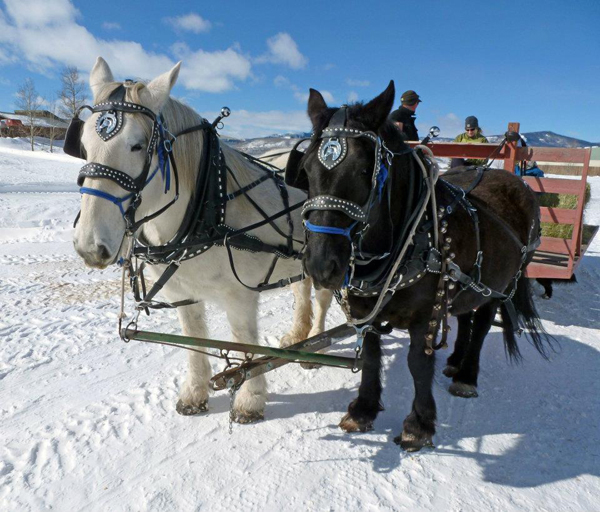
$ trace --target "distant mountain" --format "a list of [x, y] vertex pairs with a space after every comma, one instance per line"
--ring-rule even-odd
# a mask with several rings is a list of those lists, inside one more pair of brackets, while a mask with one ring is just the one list
[[[239, 150], [254, 155], [259, 155], [269, 151], [281, 150], [282, 151], [290, 150], [298, 140], [300, 138], [309, 138], [311, 134], [308, 132], [304, 133], [297, 133], [277, 134], [265, 137], [246, 139], [221, 139], [226, 143]], [[595, 143], [562, 135], [549, 131], [541, 131], [539, 132], [527, 132], [522, 134], [526, 138], [528, 146], [547, 147], [562, 147], [566, 148], [577, 147], [587, 147], [600, 145], [600, 143]], [[503, 135], [485, 135], [491, 143], [498, 143], [503, 137]], [[452, 142], [453, 138], [439, 137], [434, 141], [439, 142]]]
[[267, 151], [276, 152], [276, 150], [284, 151], [291, 150], [298, 141], [298, 139], [310, 137], [311, 133], [297, 133], [293, 134], [278, 134], [265, 137], [254, 138], [242, 140], [238, 139], [222, 139], [229, 145], [240, 151], [256, 156], [264, 153]]
[[[528, 132], [522, 133], [526, 140], [528, 146], [545, 147], [561, 147], [565, 148], [586, 147], [594, 146], [600, 144], [554, 133], [550, 131], [540, 131], [538, 132]], [[504, 135], [486, 135], [486, 138], [492, 143], [497, 143], [501, 141]], [[451, 141], [454, 139], [446, 139], [443, 141]], [[442, 140], [440, 138], [436, 140]]]

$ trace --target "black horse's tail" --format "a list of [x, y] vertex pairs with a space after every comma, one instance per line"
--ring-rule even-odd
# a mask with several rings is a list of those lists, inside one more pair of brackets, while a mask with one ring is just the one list
[[[517, 288], [512, 300], [516, 312], [519, 325], [523, 328], [525, 335], [529, 341], [545, 359], [548, 359], [548, 348], [553, 349], [553, 344], [556, 340], [546, 332], [541, 322], [534, 302], [530, 284], [530, 280], [523, 276], [518, 280]], [[517, 362], [521, 360], [522, 356], [516, 340], [515, 333], [512, 327], [513, 325], [506, 303], [501, 303], [500, 310], [502, 319], [505, 347], [506, 352], [510, 360]]]

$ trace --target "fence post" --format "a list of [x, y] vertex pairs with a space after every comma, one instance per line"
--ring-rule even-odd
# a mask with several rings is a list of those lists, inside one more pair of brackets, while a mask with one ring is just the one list
[[[515, 173], [516, 158], [516, 154], [518, 141], [513, 142], [507, 141], [506, 146], [506, 157], [504, 161], [504, 169], [510, 171], [511, 173]], [[508, 131], [513, 131], [518, 133], [520, 129], [520, 123], [514, 122], [508, 124]]]

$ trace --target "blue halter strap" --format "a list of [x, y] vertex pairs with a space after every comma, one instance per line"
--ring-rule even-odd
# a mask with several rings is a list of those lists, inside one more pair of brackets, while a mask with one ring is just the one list
[[[80, 187], [79, 191], [82, 195], [87, 194], [105, 199], [117, 205], [120, 210], [122, 215], [125, 216], [125, 211], [122, 204], [136, 195], [133, 192], [123, 197], [117, 197], [109, 193], [100, 190], [87, 187]], [[165, 171], [159, 164], [146, 181], [145, 186], [152, 180], [160, 169], [162, 171], [163, 179], [165, 182], [165, 194], [169, 189], [169, 184], [170, 182], [169, 177], [170, 173], [167, 174], [165, 179]], [[168, 163], [168, 156], [166, 160]]]
[[352, 240], [351, 230], [357, 225], [358, 221], [353, 222], [348, 228], [341, 228], [326, 226], [321, 226], [313, 224], [309, 221], [305, 219], [304, 225], [309, 231], [317, 233], [341, 235], [347, 237], [351, 242]]

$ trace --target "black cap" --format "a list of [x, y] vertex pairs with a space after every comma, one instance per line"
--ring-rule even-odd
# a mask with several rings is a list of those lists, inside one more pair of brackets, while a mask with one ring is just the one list
[[416, 92], [412, 90], [407, 90], [409, 91], [404, 92], [401, 97], [401, 101], [402, 105], [407, 105], [411, 106], [421, 101], [419, 96]]
[[475, 129], [479, 128], [478, 121], [478, 119], [474, 116], [468, 116], [465, 120], [465, 129]]

